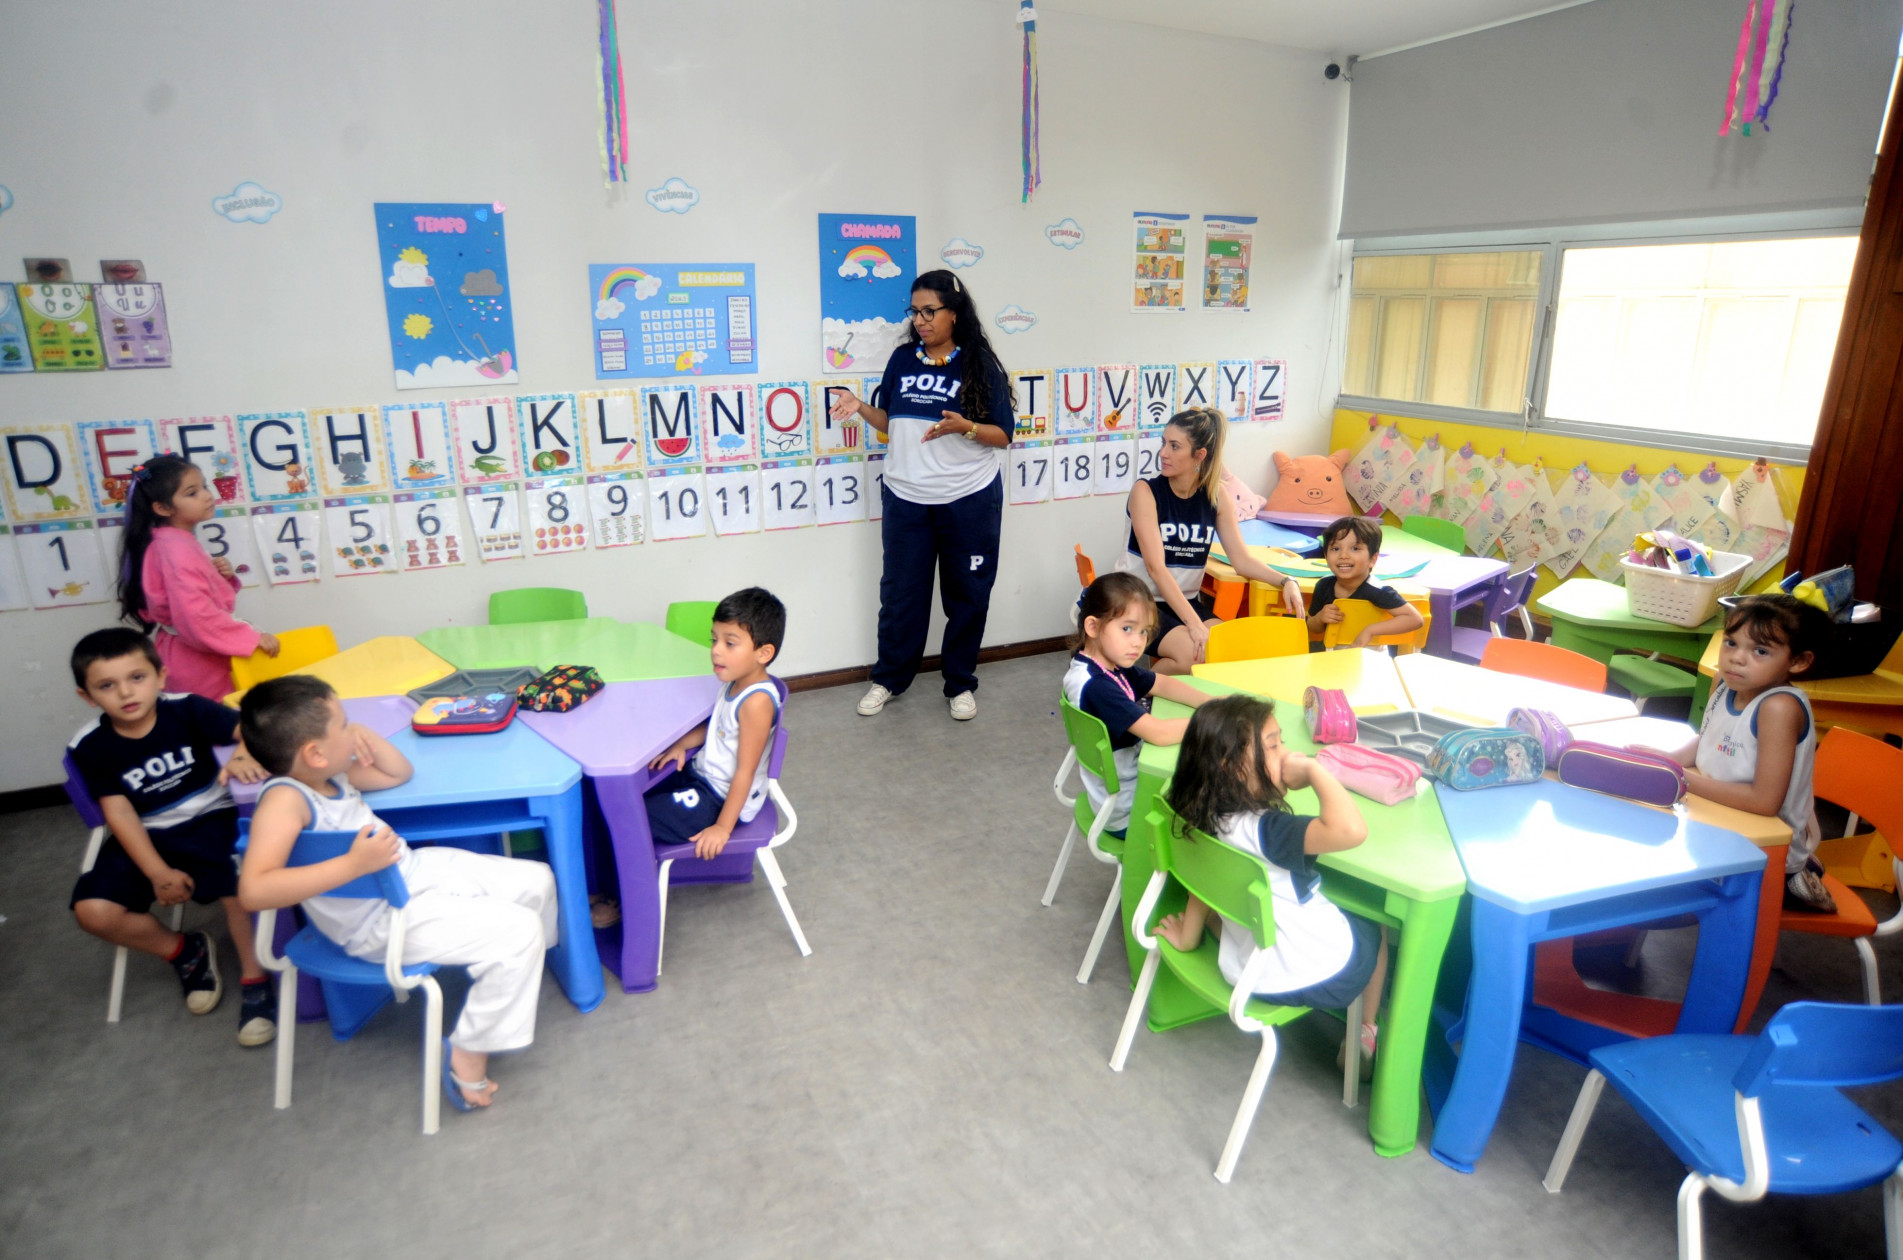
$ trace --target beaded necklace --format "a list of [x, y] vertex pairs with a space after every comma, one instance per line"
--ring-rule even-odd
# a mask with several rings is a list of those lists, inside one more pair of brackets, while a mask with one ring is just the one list
[[923, 343], [917, 343], [915, 347], [915, 353], [921, 362], [929, 366], [943, 366], [949, 363], [959, 352], [959, 347], [954, 346], [950, 353], [941, 358], [930, 357], [925, 351]]

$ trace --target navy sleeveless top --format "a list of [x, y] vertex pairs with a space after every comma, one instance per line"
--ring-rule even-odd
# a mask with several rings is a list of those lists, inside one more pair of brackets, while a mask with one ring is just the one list
[[[1171, 487], [1167, 477], [1160, 474], [1145, 481], [1153, 496], [1166, 566], [1184, 594], [1193, 598], [1200, 590], [1210, 549], [1217, 539], [1218, 509], [1206, 493], [1198, 489], [1188, 498], [1180, 498]], [[1125, 555], [1116, 566], [1119, 571], [1133, 572], [1149, 580], [1138, 542], [1132, 525]]]

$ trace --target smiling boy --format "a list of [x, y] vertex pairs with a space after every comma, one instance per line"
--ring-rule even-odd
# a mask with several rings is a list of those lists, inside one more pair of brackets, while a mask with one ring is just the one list
[[1322, 633], [1326, 625], [1342, 623], [1345, 614], [1335, 601], [1353, 598], [1364, 600], [1391, 615], [1366, 627], [1355, 636], [1352, 646], [1366, 649], [1376, 638], [1413, 633], [1423, 625], [1422, 615], [1391, 588], [1369, 580], [1384, 537], [1378, 521], [1349, 515], [1332, 522], [1323, 533], [1324, 560], [1331, 572], [1317, 581], [1310, 604], [1314, 611], [1306, 620], [1311, 633]]

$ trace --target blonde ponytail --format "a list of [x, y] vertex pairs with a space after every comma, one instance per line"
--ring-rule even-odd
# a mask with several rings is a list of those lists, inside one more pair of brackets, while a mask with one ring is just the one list
[[1214, 408], [1198, 407], [1179, 411], [1167, 421], [1167, 426], [1180, 428], [1189, 440], [1192, 452], [1200, 448], [1207, 453], [1198, 479], [1198, 489], [1207, 495], [1212, 504], [1218, 503], [1223, 470], [1222, 457], [1227, 425], [1225, 417]]

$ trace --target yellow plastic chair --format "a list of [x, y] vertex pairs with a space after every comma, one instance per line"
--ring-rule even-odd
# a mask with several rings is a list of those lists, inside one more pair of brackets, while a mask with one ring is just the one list
[[256, 651], [248, 658], [231, 657], [235, 691], [242, 692], [262, 682], [298, 671], [338, 653], [339, 647], [331, 627], [321, 625], [287, 630], [277, 634], [281, 651], [274, 659]]
[[1306, 655], [1309, 645], [1307, 629], [1303, 621], [1289, 617], [1265, 617], [1242, 617], [1212, 626], [1203, 658], [1209, 663], [1262, 659], [1272, 657]]
[[[1369, 601], [1357, 599], [1342, 599], [1334, 602], [1344, 611], [1344, 621], [1325, 626], [1323, 637], [1324, 647], [1329, 650], [1353, 645], [1354, 638], [1366, 627], [1388, 619], [1392, 611], [1378, 608]], [[1431, 614], [1422, 609], [1422, 626], [1411, 634], [1382, 636], [1371, 640], [1371, 646], [1393, 646], [1403, 653], [1412, 653], [1425, 648], [1431, 623]]]

